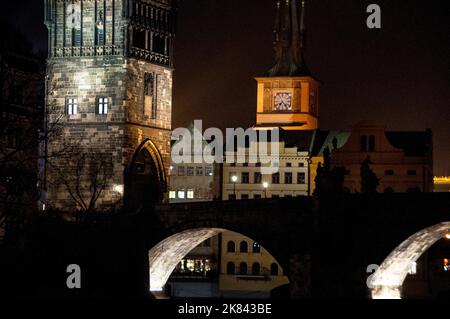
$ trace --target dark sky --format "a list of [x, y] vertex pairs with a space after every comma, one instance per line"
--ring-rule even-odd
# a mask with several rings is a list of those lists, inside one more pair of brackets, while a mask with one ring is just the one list
[[[369, 120], [386, 126], [390, 130], [421, 130], [432, 128], [434, 136], [435, 175], [450, 175], [450, 1], [388, 0], [308, 0], [308, 39], [306, 57], [309, 68], [323, 84], [320, 93], [321, 129], [348, 129], [350, 125], [362, 120]], [[204, 126], [231, 127], [254, 125], [256, 105], [256, 83], [253, 77], [266, 71], [273, 65], [273, 52], [272, 47], [275, 0], [179, 0], [179, 18], [175, 49], [174, 107], [173, 116], [174, 127], [182, 126], [194, 119], [204, 119]], [[37, 47], [46, 48], [46, 30], [42, 24], [43, 0], [24, 0], [16, 2], [2, 1], [1, 19], [8, 18], [26, 32]], [[366, 26], [366, 6], [371, 3], [378, 3], [382, 9], [382, 30], [369, 30]]]

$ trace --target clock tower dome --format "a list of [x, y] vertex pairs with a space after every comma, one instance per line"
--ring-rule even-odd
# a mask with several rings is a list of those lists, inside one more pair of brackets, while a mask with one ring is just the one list
[[263, 76], [255, 78], [258, 82], [257, 103], [257, 129], [268, 129], [279, 127], [285, 130], [313, 130], [318, 128], [319, 110], [318, 106], [319, 98], [318, 93], [320, 84], [311, 74], [305, 62], [304, 57], [306, 34], [305, 20], [306, 10], [305, 0], [276, 0], [277, 12], [274, 32], [275, 36], [275, 48], [276, 64]]

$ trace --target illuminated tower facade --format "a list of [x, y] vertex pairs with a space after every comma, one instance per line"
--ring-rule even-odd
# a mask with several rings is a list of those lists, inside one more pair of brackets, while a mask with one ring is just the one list
[[264, 76], [256, 78], [258, 84], [257, 101], [257, 128], [266, 129], [280, 127], [286, 130], [313, 130], [318, 128], [319, 110], [319, 83], [311, 74], [305, 62], [304, 55], [306, 39], [306, 27], [305, 23], [306, 13], [306, 0], [278, 0], [276, 4], [277, 10], [274, 34], [275, 32], [275, 51], [276, 63]]
[[128, 202], [135, 207], [163, 200], [166, 189], [166, 170], [170, 161], [170, 147], [172, 99], [173, 45], [175, 26], [175, 4], [173, 0], [45, 0], [45, 23], [48, 28], [49, 46], [46, 83], [47, 91], [47, 130], [48, 134], [46, 174], [46, 207], [89, 210], [120, 206]]

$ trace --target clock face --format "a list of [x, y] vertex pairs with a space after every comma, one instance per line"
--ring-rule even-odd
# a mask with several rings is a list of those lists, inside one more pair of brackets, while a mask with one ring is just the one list
[[287, 93], [279, 92], [281, 93], [276, 93], [274, 97], [275, 102], [274, 107], [275, 105], [275, 110], [280, 111], [287, 111], [292, 110], [292, 95], [291, 93]]

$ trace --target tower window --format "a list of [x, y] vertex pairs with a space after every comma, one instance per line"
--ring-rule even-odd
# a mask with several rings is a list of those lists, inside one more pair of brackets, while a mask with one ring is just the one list
[[72, 46], [81, 46], [81, 29], [79, 28], [73, 28], [72, 31]]
[[96, 25], [96, 43], [98, 46], [102, 46], [105, 45], [105, 37], [104, 18], [103, 11], [99, 11], [98, 18]]
[[151, 117], [152, 119], [156, 119], [157, 115], [157, 76], [153, 73], [145, 73], [144, 76], [144, 114]]
[[67, 98], [66, 103], [67, 114], [69, 115], [73, 115], [78, 114], [78, 105], [77, 98]]
[[107, 114], [108, 112], [109, 103], [109, 99], [105, 97], [102, 97], [98, 99], [98, 100], [97, 114], [104, 115], [102, 114]]

